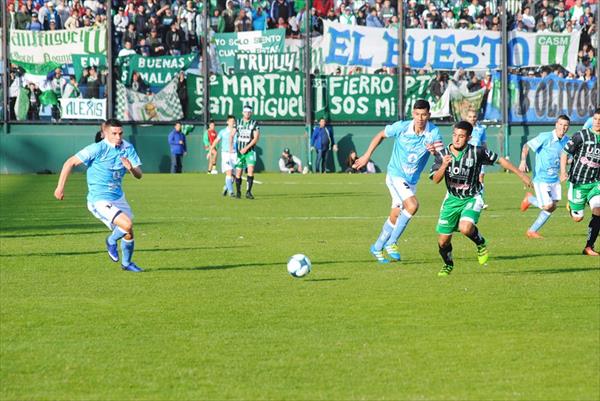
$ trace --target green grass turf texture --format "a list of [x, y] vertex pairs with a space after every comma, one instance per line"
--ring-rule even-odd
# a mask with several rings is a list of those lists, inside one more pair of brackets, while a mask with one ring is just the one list
[[[69, 400], [318, 399], [554, 400], [599, 399], [600, 259], [581, 255], [590, 214], [587, 209], [585, 223], [574, 224], [568, 216], [563, 203], [543, 229], [544, 240], [531, 240], [523, 236], [538, 211], [519, 212], [524, 187], [514, 175], [499, 173], [487, 175], [486, 198], [489, 205], [478, 226], [490, 245], [490, 260], [487, 268], [478, 266], [473, 243], [458, 234], [454, 239], [455, 271], [447, 278], [436, 277], [442, 263], [437, 251], [435, 225], [445, 188], [424, 178], [417, 188], [422, 207], [399, 242], [403, 262], [381, 266], [367, 252], [389, 211], [390, 198], [382, 175], [294, 175], [258, 174], [254, 201], [221, 197], [223, 177], [201, 174], [147, 175], [139, 182], [128, 176], [123, 186], [135, 214], [136, 249], [134, 260], [147, 271], [141, 274], [124, 272], [109, 260], [103, 244], [108, 230], [85, 209], [85, 176], [74, 173], [67, 186], [65, 201], [57, 202], [52, 195], [58, 176], [2, 176], [1, 181], [1, 399]], [[306, 253], [313, 262], [313, 272], [302, 280], [287, 275], [286, 260], [295, 253]]]

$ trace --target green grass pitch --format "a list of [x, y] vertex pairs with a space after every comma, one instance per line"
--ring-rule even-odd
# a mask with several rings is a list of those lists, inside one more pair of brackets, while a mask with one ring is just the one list
[[[368, 251], [389, 210], [389, 195], [382, 175], [292, 175], [258, 174], [254, 201], [222, 198], [222, 177], [202, 174], [147, 175], [139, 182], [128, 176], [123, 186], [135, 214], [136, 252], [133, 259], [147, 271], [140, 274], [124, 272], [108, 259], [103, 243], [108, 230], [85, 209], [85, 176], [75, 173], [68, 182], [63, 203], [52, 198], [57, 176], [1, 176], [0, 301], [0, 399], [5, 400], [187, 400], [199, 399], [340, 400], [381, 399], [436, 400], [590, 400], [600, 398], [600, 260], [581, 255], [590, 213], [587, 209], [585, 223], [572, 223], [563, 203], [543, 229], [544, 240], [528, 240], [524, 234], [538, 212], [518, 210], [524, 191], [517, 177], [497, 172], [487, 176], [486, 199], [490, 208], [483, 213], [479, 228], [490, 244], [490, 260], [486, 269], [478, 265], [473, 243], [458, 234], [454, 239], [455, 271], [447, 278], [436, 277], [442, 263], [437, 251], [435, 225], [445, 189], [423, 178], [418, 187], [421, 209], [400, 240], [403, 262], [382, 266], [373, 261]], [[295, 253], [306, 253], [313, 262], [313, 272], [304, 279], [294, 279], [286, 273], [286, 260]]]

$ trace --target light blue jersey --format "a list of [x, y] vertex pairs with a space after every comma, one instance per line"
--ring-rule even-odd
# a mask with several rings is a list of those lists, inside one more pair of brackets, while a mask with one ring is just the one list
[[559, 182], [560, 155], [569, 138], [566, 134], [560, 141], [553, 131], [541, 133], [526, 143], [530, 149], [536, 152], [534, 177], [533, 182], [550, 183], [555, 183]]
[[392, 176], [401, 177], [410, 185], [416, 185], [427, 162], [430, 154], [429, 150], [439, 150], [443, 148], [442, 139], [436, 126], [430, 122], [427, 123], [424, 132], [417, 134], [414, 131], [413, 119], [406, 121], [399, 121], [391, 125], [387, 125], [384, 130], [385, 136], [389, 138], [394, 137], [395, 139], [393, 150], [388, 167], [388, 174]]
[[[217, 138], [220, 140], [221, 147], [221, 151], [224, 152], [229, 152], [231, 143], [230, 136], [230, 132], [228, 127], [225, 127], [219, 131]], [[233, 146], [233, 152], [236, 152], [236, 150], [237, 152], [234, 139]], [[235, 135], [234, 138], [235, 139]]]
[[476, 123], [476, 124], [473, 128], [471, 138], [468, 143], [474, 146], [482, 146], [487, 142], [486, 129], [482, 124]]
[[94, 203], [101, 200], [112, 201], [117, 200], [123, 196], [122, 186], [122, 180], [127, 171], [121, 161], [121, 157], [127, 158], [131, 163], [133, 167], [141, 166], [141, 162], [134, 148], [130, 143], [123, 140], [121, 145], [116, 147], [105, 139], [97, 143], [92, 144], [79, 151], [75, 156], [87, 166], [88, 202]]
[[592, 126], [592, 123], [593, 117], [591, 117], [587, 119], [583, 126], [583, 129], [590, 128], [591, 130]]

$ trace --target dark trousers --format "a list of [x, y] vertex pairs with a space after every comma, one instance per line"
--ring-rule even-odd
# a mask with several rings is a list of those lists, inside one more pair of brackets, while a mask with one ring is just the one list
[[326, 172], [327, 156], [329, 151], [328, 149], [326, 150], [317, 150], [316, 167], [316, 172], [324, 173]]
[[171, 154], [171, 173], [181, 173], [182, 171], [182, 159], [183, 155], [180, 154], [178, 155]]

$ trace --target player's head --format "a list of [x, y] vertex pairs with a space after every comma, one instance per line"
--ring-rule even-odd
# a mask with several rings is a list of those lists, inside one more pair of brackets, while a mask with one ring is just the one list
[[466, 120], [468, 122], [474, 127], [477, 121], [478, 113], [473, 109], [469, 109], [467, 113]]
[[121, 144], [123, 135], [123, 130], [121, 122], [117, 119], [110, 119], [105, 122], [107, 128], [106, 132], [105, 137], [110, 143], [117, 146]]
[[556, 134], [559, 139], [563, 138], [567, 131], [568, 131], [570, 124], [570, 118], [566, 115], [563, 114], [558, 117], [556, 122], [555, 125], [555, 130]]
[[174, 126], [174, 127], [176, 131], [180, 132], [182, 127], [180, 122], [176, 122]]
[[467, 144], [471, 136], [473, 130], [473, 126], [467, 121], [462, 120], [456, 123], [453, 128], [452, 143], [454, 148], [458, 150], [462, 150]]
[[244, 119], [250, 119], [251, 116], [253, 111], [252, 106], [249, 104], [245, 104], [243, 107], [243, 115]]
[[215, 127], [215, 122], [212, 118], [209, 122], [209, 127], [210, 129], [214, 129]]
[[592, 120], [592, 130], [597, 133], [600, 132], [600, 107], [595, 110]]
[[227, 125], [230, 129], [231, 128], [235, 127], [236, 121], [234, 116], [232, 115], [228, 115], [227, 118]]
[[319, 126], [320, 128], [324, 128], [326, 124], [326, 119], [323, 117], [322, 116], [319, 120]]
[[414, 122], [415, 128], [420, 131], [424, 129], [430, 116], [430, 106], [429, 102], [423, 99], [418, 99], [413, 106], [412, 115]]

